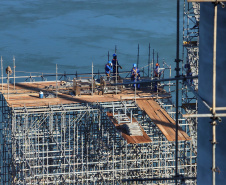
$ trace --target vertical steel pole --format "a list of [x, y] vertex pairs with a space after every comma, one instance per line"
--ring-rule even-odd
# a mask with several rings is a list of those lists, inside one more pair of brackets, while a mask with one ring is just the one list
[[8, 91], [7, 94], [7, 98], [9, 101], [9, 70], [7, 73], [7, 83], [8, 89], [7, 87]]
[[158, 51], [157, 53], [157, 63], [159, 63], [158, 58], [159, 60]]
[[[1, 71], [2, 85], [2, 91], [3, 91], [3, 64], [2, 55], [1, 58]], [[2, 92], [2, 93], [3, 93], [3, 92]]]
[[137, 68], [139, 68], [139, 43], [138, 45], [138, 49], [137, 62]]
[[[118, 74], [118, 60], [116, 56], [115, 63], [115, 68], [116, 72], [115, 70], [116, 73], [112, 75], [116, 75], [115, 77], [115, 81], [116, 85], [118, 81], [117, 82]], [[116, 95], [117, 93], [117, 84], [116, 86]], [[113, 67], [113, 66], [112, 65], [112, 67]], [[114, 77], [113, 76], [113, 78], [114, 78]]]
[[[137, 85], [135, 82], [135, 103], [136, 103], [136, 91], [137, 87], [136, 89]], [[135, 81], [136, 83], [137, 81], [137, 73], [135, 76]]]
[[[175, 141], [176, 139], [175, 148], [175, 180], [175, 184], [177, 185], [178, 179], [177, 181], [178, 173], [178, 126], [179, 122], [178, 118], [179, 110], [178, 111], [179, 107], [178, 105], [179, 99], [179, 81], [180, 80], [176, 79], [176, 136]], [[175, 67], [176, 72], [176, 76], [178, 79], [179, 75], [179, 70], [180, 72], [179, 63], [180, 62], [179, 55], [179, 25], [180, 27], [179, 23], [180, 17], [179, 18], [180, 8], [180, 0], [177, 0], [177, 33], [176, 50], [176, 61], [175, 59], [176, 65], [176, 69]]]
[[150, 42], [149, 45], [149, 49], [148, 62], [148, 76], [149, 78], [150, 65]]
[[[15, 91], [15, 57], [13, 55], [13, 61], [14, 73], [14, 91]], [[15, 93], [15, 92], [14, 92], [14, 93]]]
[[[152, 59], [151, 66], [151, 80], [152, 80], [154, 76], [153, 73], [154, 73], [153, 66], [153, 61]], [[151, 90], [153, 90], [153, 83], [151, 81]]]
[[58, 90], [57, 77], [57, 63], [56, 65], [56, 99], [58, 96]]
[[213, 42], [213, 99], [212, 112], [213, 116], [212, 129], [212, 164], [212, 184], [215, 185], [216, 181], [215, 177], [216, 167], [215, 161], [216, 139], [216, 122], [215, 118], [216, 110], [215, 111], [216, 107], [216, 56], [217, 38], [217, 3], [218, 5], [217, 1], [214, 5], [214, 25]]
[[110, 58], [109, 52], [108, 50], [108, 62], [109, 60], [109, 56]]
[[154, 48], [153, 51], [153, 61], [152, 59], [153, 67], [153, 78], [154, 76]]
[[[169, 78], [171, 78], [171, 66], [170, 64], [170, 69]], [[171, 81], [169, 81], [169, 93], [170, 91], [170, 85]]]
[[[115, 63], [116, 61], [116, 67], [115, 65], [116, 69], [116, 74], [113, 75], [116, 75], [116, 85], [117, 83], [118, 68], [118, 65], [117, 56], [116, 59]], [[117, 51], [117, 46], [115, 44], [115, 55]], [[117, 93], [117, 85], [116, 87], [116, 95]]]
[[93, 61], [92, 63], [92, 97], [93, 95]]

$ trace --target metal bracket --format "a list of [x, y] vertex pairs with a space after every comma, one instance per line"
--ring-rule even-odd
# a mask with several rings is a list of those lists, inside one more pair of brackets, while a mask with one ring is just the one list
[[220, 170], [218, 167], [210, 169], [214, 172], [216, 172], [220, 174], [221, 171]]

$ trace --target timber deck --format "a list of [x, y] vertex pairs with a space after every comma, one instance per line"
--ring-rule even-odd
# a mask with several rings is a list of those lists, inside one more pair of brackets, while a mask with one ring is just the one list
[[[160, 107], [158, 103], [153, 100], [137, 100], [136, 102], [139, 107], [147, 113], [147, 114], [150, 118], [156, 125], [167, 139], [169, 141], [175, 141], [176, 135], [176, 124], [175, 122], [165, 110]], [[181, 141], [187, 141], [192, 139], [187, 135], [188, 134], [184, 131], [183, 131], [181, 127], [179, 127], [178, 132], [178, 140]]]
[[[39, 82], [31, 82], [15, 83], [15, 89], [13, 84], [9, 84], [9, 88], [7, 84], [3, 84], [3, 89], [0, 91], [3, 95], [9, 107], [35, 107], [55, 105], [61, 105], [75, 103], [80, 103], [103, 102], [111, 102], [123, 100], [133, 100], [135, 95], [134, 96], [134, 91], [132, 88], [128, 89], [124, 89], [123, 92], [116, 94], [110, 94], [98, 95], [98, 93], [94, 93], [93, 95], [87, 95], [75, 96], [71, 94], [72, 88], [69, 88], [62, 85], [61, 82], [57, 82], [57, 88], [58, 90], [57, 97], [53, 98], [39, 98], [39, 92], [42, 91], [46, 93], [56, 94], [56, 81], [48, 82], [43, 81]], [[152, 92], [148, 89], [144, 88], [136, 91], [136, 99], [156, 99], [156, 93]], [[158, 98], [169, 98], [171, 95], [163, 91], [159, 91]]]

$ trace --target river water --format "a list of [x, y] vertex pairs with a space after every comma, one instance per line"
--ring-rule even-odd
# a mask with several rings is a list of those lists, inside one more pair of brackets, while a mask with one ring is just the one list
[[4, 69], [7, 65], [13, 66], [13, 56], [15, 56], [16, 62], [16, 71], [55, 73], [57, 63], [58, 67], [58, 72], [77, 73], [91, 72], [92, 61], [94, 65], [94, 72], [100, 71], [104, 71], [104, 66], [108, 60], [108, 50], [111, 58], [116, 46], [119, 63], [122, 65], [124, 71], [132, 69], [132, 64], [137, 62], [138, 46], [139, 43], [139, 66], [146, 66], [148, 62], [149, 46], [149, 42], [151, 47], [151, 57], [154, 48], [156, 58], [158, 52], [160, 65], [163, 59], [169, 64], [175, 65], [174, 62], [176, 54], [176, 2], [150, 0], [116, 0], [112, 1], [100, 0], [50, 0], [46, 1], [42, 0], [1, 0], [0, 5], [0, 33], [1, 37], [0, 47], [1, 55], [3, 58]]

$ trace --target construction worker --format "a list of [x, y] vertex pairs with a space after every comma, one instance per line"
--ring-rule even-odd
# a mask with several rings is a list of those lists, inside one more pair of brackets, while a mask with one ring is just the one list
[[[156, 67], [154, 71], [154, 77], [157, 79], [159, 79], [163, 71], [163, 70], [160, 69], [160, 67], [159, 63], [156, 63]], [[157, 91], [157, 87], [159, 82], [155, 82], [155, 88], [154, 89], [156, 93]]]
[[108, 62], [105, 66], [105, 73], [109, 80], [110, 74], [111, 76], [112, 67], [112, 63], [113, 62], [109, 61]]
[[119, 72], [118, 71], [119, 66], [122, 70], [122, 66], [120, 65], [119, 64], [117, 58], [117, 53], [116, 55], [114, 52], [112, 61], [113, 67], [113, 76], [116, 76], [116, 70], [117, 72], [117, 76]]
[[[135, 81], [133, 82], [137, 81], [140, 81], [140, 73], [139, 69], [138, 69], [136, 64], [133, 64], [133, 67], [131, 71], [131, 81]], [[140, 89], [140, 84], [137, 84], [137, 90], [138, 89]], [[134, 84], [134, 88], [135, 86], [136, 84]]]
[[[187, 72], [187, 76], [192, 76], [192, 72], [191, 69], [188, 69]], [[187, 81], [190, 82], [192, 84], [193, 83], [193, 79], [191, 79]]]
[[6, 69], [6, 74], [12, 75], [11, 74], [13, 73], [11, 67], [9, 65]]
[[[192, 76], [192, 72], [191, 69], [190, 64], [185, 64], [184, 67], [186, 70], [186, 75], [188, 76]], [[190, 82], [192, 84], [193, 83], [193, 79], [188, 79], [187, 82]]]
[[155, 78], [156, 77], [160, 77], [162, 72], [160, 71], [160, 67], [159, 63], [156, 63], [156, 67], [154, 71]]

